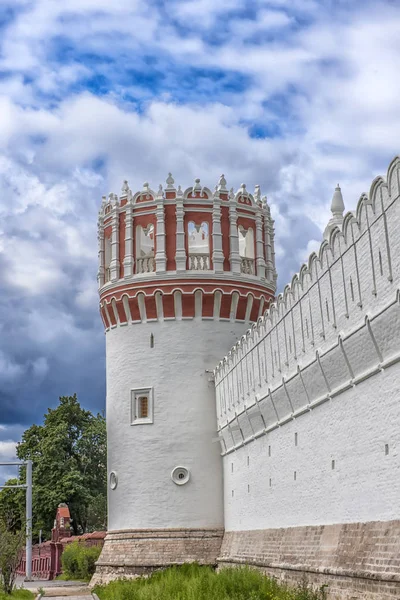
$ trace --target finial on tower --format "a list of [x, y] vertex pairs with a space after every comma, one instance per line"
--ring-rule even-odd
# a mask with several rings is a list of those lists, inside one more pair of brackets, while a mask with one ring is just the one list
[[345, 208], [341, 189], [338, 183], [337, 185], [332, 198], [331, 207], [332, 216], [327, 225], [324, 232], [324, 239], [328, 239], [331, 231], [336, 225], [341, 231], [343, 222], [343, 215]]
[[175, 181], [174, 180], [171, 173], [169, 171], [166, 181], [167, 185], [166, 190], [173, 190], [175, 189], [174, 186]]
[[129, 187], [128, 182], [127, 180], [124, 180], [123, 183], [121, 190], [123, 195], [127, 195], [129, 191]]
[[224, 174], [222, 174], [219, 179], [218, 185], [217, 188], [218, 191], [225, 191], [227, 190], [226, 185], [226, 180], [224, 176]]
[[339, 216], [343, 216], [343, 213], [345, 209], [342, 193], [339, 184], [336, 185], [335, 191], [332, 198], [331, 209], [331, 211], [334, 216], [338, 215]]
[[255, 202], [259, 205], [261, 205], [261, 194], [260, 185], [256, 185], [255, 187], [254, 194], [254, 198]]
[[161, 199], [165, 197], [164, 196], [163, 188], [162, 184], [159, 184], [159, 186], [157, 194], [157, 199]]
[[202, 186], [200, 184], [200, 180], [201, 179], [197, 178], [195, 179], [195, 183], [193, 187], [192, 193], [195, 194], [197, 192], [201, 193], [202, 191]]

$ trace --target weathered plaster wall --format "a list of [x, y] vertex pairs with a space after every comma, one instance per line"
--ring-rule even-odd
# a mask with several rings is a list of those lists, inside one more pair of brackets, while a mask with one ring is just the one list
[[[311, 573], [319, 583], [323, 574], [330, 587], [330, 598], [390, 598], [400, 596], [400, 570], [395, 541], [399, 530], [400, 470], [400, 299], [399, 288], [400, 266], [400, 159], [390, 165], [386, 182], [381, 178], [374, 180], [369, 195], [361, 197], [355, 214], [345, 215], [342, 233], [336, 228], [322, 245], [318, 256], [313, 254], [281, 296], [220, 363], [215, 371], [218, 423], [224, 466], [225, 535], [219, 560], [220, 564], [250, 563], [290, 580], [298, 579], [302, 570]], [[331, 527], [337, 538], [331, 539]]]

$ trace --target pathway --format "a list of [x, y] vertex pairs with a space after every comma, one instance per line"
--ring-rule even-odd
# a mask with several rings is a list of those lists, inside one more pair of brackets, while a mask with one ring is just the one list
[[29, 582], [24, 581], [22, 577], [19, 577], [16, 582], [16, 587], [22, 587], [31, 590], [34, 594], [39, 594], [39, 589], [43, 589], [45, 593], [45, 597], [50, 597], [54, 600], [61, 600], [66, 597], [70, 600], [93, 600], [88, 584], [83, 582], [54, 580], [50, 581], [46, 580], [36, 580]]

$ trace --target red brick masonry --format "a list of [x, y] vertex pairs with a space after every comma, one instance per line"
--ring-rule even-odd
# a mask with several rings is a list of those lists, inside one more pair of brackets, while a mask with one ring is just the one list
[[304, 573], [310, 582], [319, 586], [328, 584], [328, 598], [334, 600], [400, 600], [400, 520], [385, 522], [373, 522], [300, 527], [264, 530], [225, 532], [218, 562], [219, 567], [247, 564], [255, 566], [270, 575], [291, 582], [300, 581]]
[[90, 585], [101, 582], [106, 582], [119, 577], [131, 577], [147, 573], [159, 568], [171, 565], [197, 561], [201, 564], [208, 564], [215, 565], [220, 551], [223, 534], [223, 529], [217, 528], [205, 528], [201, 529], [161, 529], [153, 530], [149, 529], [135, 530], [112, 531], [107, 533], [102, 553], [97, 563], [96, 572]]

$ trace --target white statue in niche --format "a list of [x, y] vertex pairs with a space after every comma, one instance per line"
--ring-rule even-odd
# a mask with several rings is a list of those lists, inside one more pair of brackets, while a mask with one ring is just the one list
[[209, 226], [207, 222], [203, 222], [199, 225], [191, 221], [188, 224], [188, 239], [189, 261], [189, 270], [205, 270], [209, 269]]
[[239, 242], [239, 250], [240, 256], [245, 258], [254, 259], [255, 255], [254, 248], [254, 233], [251, 227], [246, 230], [241, 224], [238, 228]]
[[150, 223], [146, 228], [139, 225], [136, 228], [136, 269], [137, 273], [153, 272], [155, 270], [154, 251], [154, 240], [155, 238], [154, 225]]
[[241, 224], [238, 228], [239, 246], [239, 252], [241, 259], [241, 272], [247, 274], [254, 274], [254, 260], [255, 256], [254, 241], [254, 230], [250, 227], [246, 230]]

